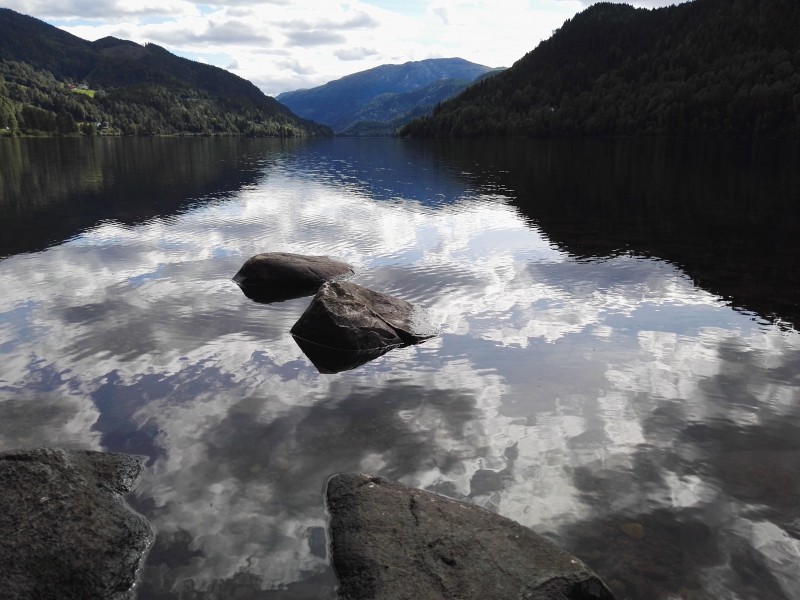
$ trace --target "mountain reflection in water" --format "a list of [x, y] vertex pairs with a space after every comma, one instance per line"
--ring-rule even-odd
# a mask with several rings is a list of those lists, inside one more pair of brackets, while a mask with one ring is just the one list
[[[4, 293], [0, 301], [0, 448], [47, 445], [136, 453], [149, 456], [149, 470], [130, 501], [159, 532], [137, 589], [139, 598], [334, 598], [335, 582], [327, 562], [322, 491], [329, 475], [343, 471], [367, 471], [488, 507], [541, 532], [587, 561], [622, 598], [797, 598], [800, 581], [800, 356], [797, 244], [798, 153], [795, 148], [656, 141], [451, 143], [350, 139], [312, 141], [158, 139], [150, 140], [0, 140], [0, 157], [12, 156], [14, 166], [1, 169], [0, 228]], [[443, 335], [418, 346], [397, 349], [350, 371], [321, 375], [288, 333], [311, 299], [305, 297], [261, 305], [245, 297], [231, 279], [245, 258], [266, 250], [332, 255], [356, 266], [354, 282], [426, 306]]]
[[[492, 162], [507, 173], [503, 181], [515, 195], [514, 204], [560, 248], [577, 257], [609, 257], [628, 252], [665, 259], [681, 267], [701, 287], [730, 301], [733, 306], [797, 326], [800, 318], [800, 274], [796, 238], [800, 223], [800, 177], [795, 167], [800, 163], [797, 145], [722, 143], [679, 140], [629, 141], [557, 141], [546, 145], [496, 143]], [[472, 148], [462, 148], [467, 162]]]

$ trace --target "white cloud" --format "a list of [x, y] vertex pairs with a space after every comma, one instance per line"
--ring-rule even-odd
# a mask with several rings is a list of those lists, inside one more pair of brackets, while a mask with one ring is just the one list
[[379, 22], [365, 12], [356, 12], [351, 16], [346, 16], [342, 19], [328, 19], [314, 20], [298, 19], [277, 24], [282, 28], [295, 31], [318, 30], [344, 30], [366, 28], [371, 28], [379, 26]]
[[288, 46], [295, 46], [310, 47], [324, 45], [332, 45], [346, 42], [346, 37], [338, 33], [324, 30], [308, 30], [304, 31], [289, 31], [286, 35]]
[[113, 21], [123, 17], [135, 16], [144, 17], [163, 17], [168, 16], [177, 17], [188, 14], [196, 14], [197, 10], [193, 2], [186, 0], [139, 0], [132, 2], [124, 0], [69, 0], [62, 2], [51, 0], [8, 0], [4, 3], [7, 8], [42, 19], [56, 19], [95, 20], [103, 22]]
[[272, 38], [245, 22], [233, 20], [223, 21], [217, 21], [209, 20], [204, 28], [196, 29], [189, 29], [177, 30], [166, 27], [152, 28], [149, 35], [151, 39], [163, 45], [185, 48], [198, 48], [211, 45], [217, 48], [232, 46], [262, 46], [269, 47], [272, 43]]
[[360, 47], [358, 48], [345, 48], [334, 51], [334, 55], [341, 60], [346, 61], [351, 61], [360, 60], [378, 54], [377, 50]]
[[439, 17], [444, 25], [450, 25], [450, 22], [446, 8], [441, 6], [433, 7], [430, 9], [432, 13]]

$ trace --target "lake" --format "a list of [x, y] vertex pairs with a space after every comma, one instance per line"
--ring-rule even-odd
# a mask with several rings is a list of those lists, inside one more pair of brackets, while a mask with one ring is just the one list
[[[167, 138], [163, 139], [0, 139], [0, 450], [46, 445], [146, 455], [149, 469], [129, 501], [158, 531], [137, 586], [140, 599], [260, 598], [335, 599], [335, 578], [328, 564], [323, 493], [327, 478], [337, 472], [364, 471], [484, 506], [534, 529], [587, 562], [621, 599], [800, 599], [800, 333], [800, 151], [799, 146], [668, 140], [548, 141], [410, 141], [387, 139], [268, 140]], [[320, 374], [288, 333], [310, 298], [261, 305], [245, 297], [230, 279], [248, 257], [267, 250], [332, 255], [356, 266], [355, 282], [424, 306], [441, 333], [424, 344], [394, 350], [353, 370]]]

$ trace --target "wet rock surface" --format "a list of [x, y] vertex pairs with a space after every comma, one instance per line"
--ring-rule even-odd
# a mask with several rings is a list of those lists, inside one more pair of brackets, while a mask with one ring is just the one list
[[144, 458], [119, 454], [41, 448], [0, 453], [0, 591], [0, 599], [125, 599], [134, 597], [131, 591], [141, 559], [153, 539], [153, 532], [143, 517], [130, 510], [122, 501], [122, 496], [134, 488], [144, 468]]
[[275, 302], [314, 294], [324, 282], [349, 277], [355, 272], [351, 265], [326, 256], [314, 256], [276, 252], [259, 254], [248, 259], [233, 278], [245, 295], [258, 302]]
[[329, 512], [333, 564], [340, 582], [339, 594], [342, 600], [392, 600], [424, 598], [428, 600], [480, 600], [505, 598], [591, 600], [613, 599], [606, 585], [582, 562], [522, 525], [481, 508], [364, 474], [351, 473], [334, 476], [328, 481], [326, 499]]
[[351, 352], [381, 352], [397, 347], [419, 343], [436, 335], [436, 330], [430, 323], [423, 309], [401, 299], [348, 282], [329, 282], [322, 285], [308, 308], [290, 331], [295, 337], [330, 349]]

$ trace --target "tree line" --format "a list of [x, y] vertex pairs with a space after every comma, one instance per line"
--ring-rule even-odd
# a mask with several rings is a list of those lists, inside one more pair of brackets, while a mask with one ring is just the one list
[[151, 84], [143, 84], [98, 91], [93, 97], [75, 92], [71, 87], [74, 83], [70, 81], [59, 81], [48, 71], [36, 69], [26, 63], [4, 60], [0, 62], [0, 130], [7, 135], [19, 134], [72, 135], [78, 134], [155, 135], [184, 134], [267, 136], [293, 137], [307, 135], [306, 128], [279, 114], [271, 116], [253, 105], [234, 112], [222, 108], [219, 100], [206, 93], [191, 88]]
[[506, 72], [474, 84], [459, 96], [436, 107], [431, 116], [415, 120], [399, 132], [407, 136], [580, 136], [659, 135], [800, 138], [800, 3], [795, 0], [695, 0], [689, 3], [653, 10], [608, 3], [598, 3], [574, 17]]

